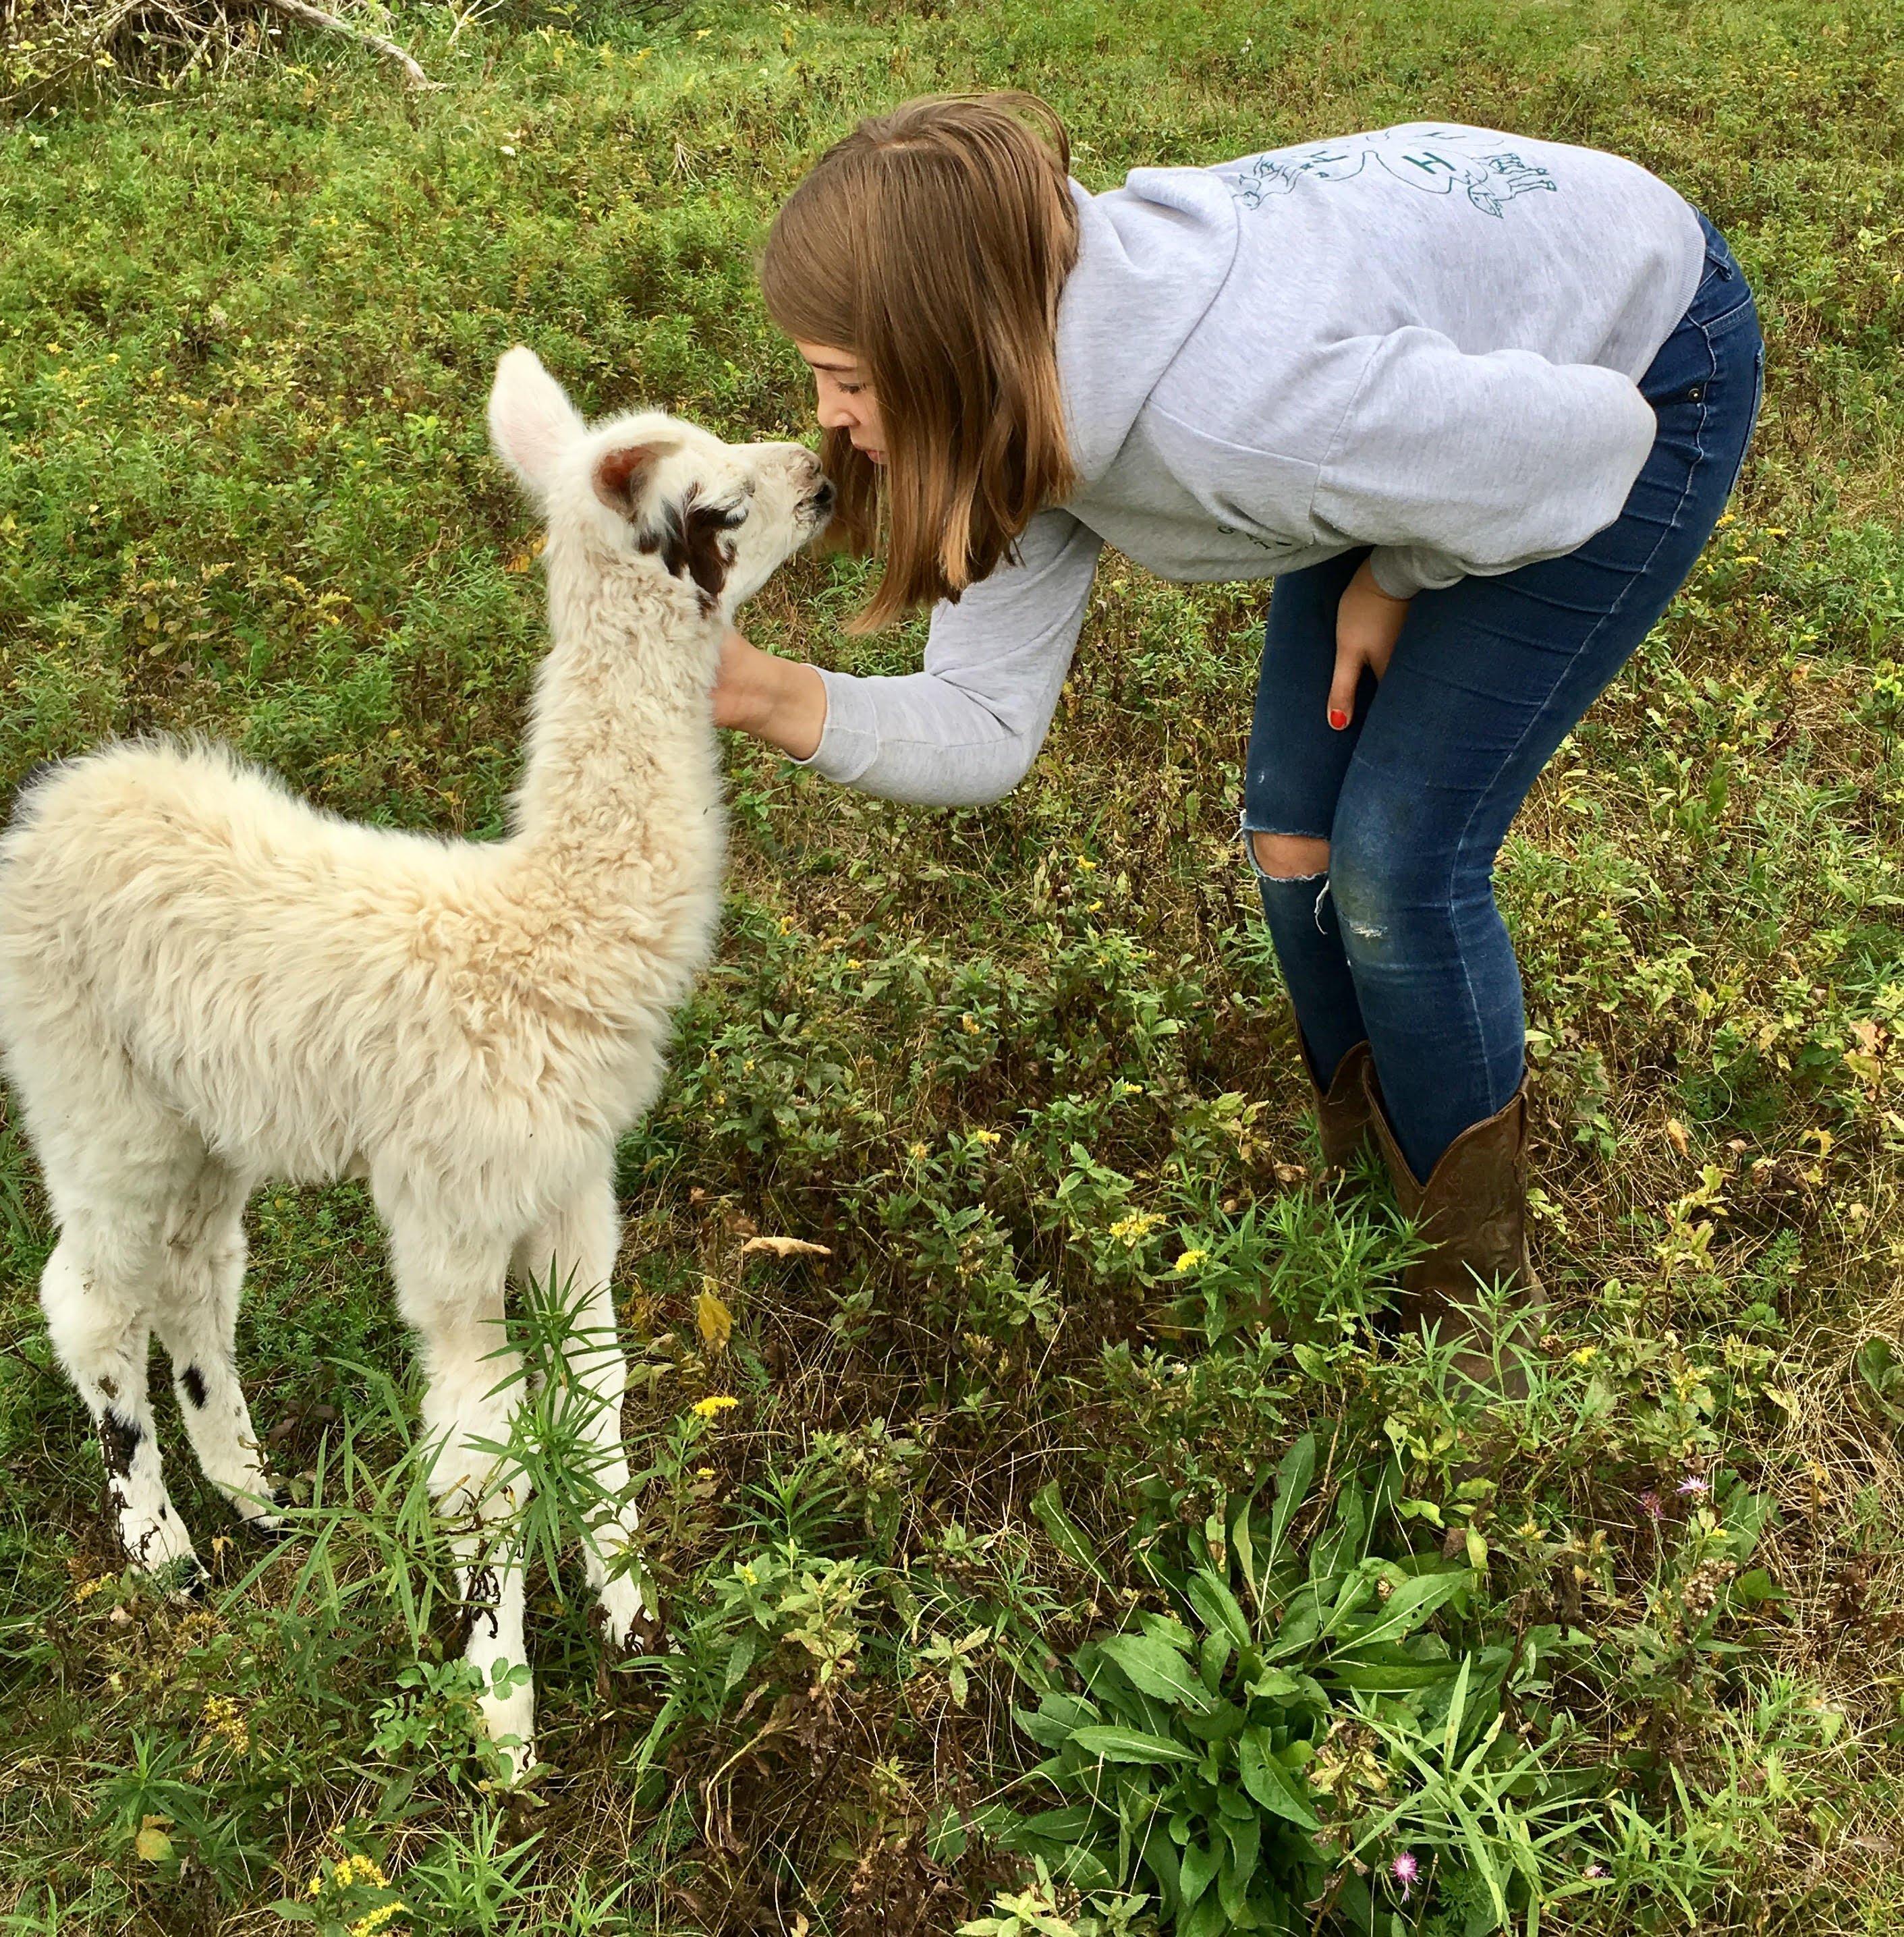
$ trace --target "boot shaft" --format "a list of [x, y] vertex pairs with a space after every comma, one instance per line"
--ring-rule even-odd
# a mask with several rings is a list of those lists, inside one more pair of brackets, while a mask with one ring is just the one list
[[1426, 1180], [1417, 1179], [1408, 1166], [1382, 1108], [1379, 1087], [1371, 1062], [1366, 1084], [1369, 1121], [1394, 1186], [1398, 1204], [1430, 1248], [1404, 1275], [1404, 1291], [1415, 1298], [1472, 1302], [1478, 1280], [1487, 1285], [1509, 1281], [1531, 1289], [1538, 1284], [1530, 1265], [1526, 1245], [1527, 1103], [1525, 1083], [1502, 1110], [1463, 1132], [1440, 1156]]

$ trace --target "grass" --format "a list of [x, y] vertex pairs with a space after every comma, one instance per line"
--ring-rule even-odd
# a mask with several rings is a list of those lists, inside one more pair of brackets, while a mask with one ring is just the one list
[[[863, 802], [738, 742], [729, 750], [736, 852], [717, 968], [686, 1017], [662, 1105], [623, 1150], [621, 1284], [650, 1559], [676, 1611], [679, 1653], [656, 1663], [604, 1664], [553, 1496], [532, 1587], [544, 1754], [552, 1766], [526, 1796], [491, 1781], [471, 1735], [414, 1463], [415, 1406], [370, 1213], [356, 1187], [265, 1192], [240, 1353], [259, 1424], [300, 1477], [302, 1538], [262, 1560], [220, 1547], [217, 1594], [181, 1613], [117, 1568], [81, 1410], [51, 1363], [33, 1291], [52, 1236], [30, 1158], [0, 1127], [0, 1930], [262, 1932], [283, 1928], [627, 1932], [1260, 1928], [1879, 1933], [1904, 1917], [1904, 17], [1893, 0], [1629, 6], [1389, 1], [1271, 13], [1154, 0], [549, 10], [470, 21], [425, 6], [396, 17], [444, 93], [406, 96], [384, 69], [322, 37], [286, 36], [283, 59], [156, 92], [135, 75], [0, 132], [0, 778], [112, 732], [211, 730], [278, 767], [313, 798], [388, 824], [494, 835], [541, 633], [532, 530], [486, 454], [479, 404], [496, 355], [531, 342], [586, 406], [678, 408], [732, 435], [802, 434], [808, 399], [750, 285], [750, 251], [777, 199], [856, 113], [935, 86], [1014, 82], [1066, 112], [1094, 186], [1157, 159], [1217, 157], [1436, 112], [1632, 154], [1703, 206], [1760, 290], [1769, 347], [1766, 416], [1734, 511], [1672, 612], [1544, 779], [1508, 846], [1501, 890], [1522, 948], [1536, 1062], [1540, 1259], [1556, 1297], [1549, 1338], [1523, 1408], [1489, 1408], [1375, 1330], [1402, 1239], [1383, 1199], [1314, 1175], [1286, 1008], [1230, 837], [1264, 588], [1163, 586], [1110, 558], [1048, 749], [1007, 802], [978, 812], [917, 813]], [[836, 629], [861, 590], [856, 568], [805, 562], [766, 596], [754, 636], [863, 671], [916, 660], [917, 629], [848, 642]], [[227, 1529], [177, 1448], [172, 1483], [204, 1549]], [[746, 1250], [750, 1235], [790, 1234], [829, 1247], [806, 1258]]]

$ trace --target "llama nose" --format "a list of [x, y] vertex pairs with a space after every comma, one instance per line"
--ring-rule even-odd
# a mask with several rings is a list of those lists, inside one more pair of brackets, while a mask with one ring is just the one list
[[812, 508], [821, 515], [829, 514], [833, 508], [837, 495], [835, 487], [831, 480], [823, 476], [808, 501]]

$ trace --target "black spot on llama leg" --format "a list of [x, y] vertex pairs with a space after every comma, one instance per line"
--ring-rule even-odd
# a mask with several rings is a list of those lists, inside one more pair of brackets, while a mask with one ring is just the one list
[[110, 1406], [101, 1415], [98, 1430], [107, 1473], [111, 1480], [123, 1481], [128, 1478], [138, 1450], [144, 1438], [144, 1427], [138, 1420], [123, 1420]]
[[499, 1636], [499, 1585], [495, 1570], [485, 1562], [472, 1569], [462, 1608], [463, 1617], [456, 1652], [465, 1653], [481, 1623], [487, 1623], [492, 1640]]

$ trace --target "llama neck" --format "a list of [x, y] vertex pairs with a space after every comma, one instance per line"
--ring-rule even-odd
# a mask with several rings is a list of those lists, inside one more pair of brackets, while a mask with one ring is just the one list
[[552, 538], [547, 558], [551, 646], [539, 676], [524, 772], [515, 798], [516, 844], [551, 887], [579, 872], [592, 878], [577, 889], [597, 892], [602, 871], [653, 865], [657, 833], [669, 850], [695, 847], [700, 823], [713, 821], [718, 796], [718, 758], [708, 696], [718, 650], [720, 620], [702, 611], [696, 593], [642, 564], [574, 556]]

